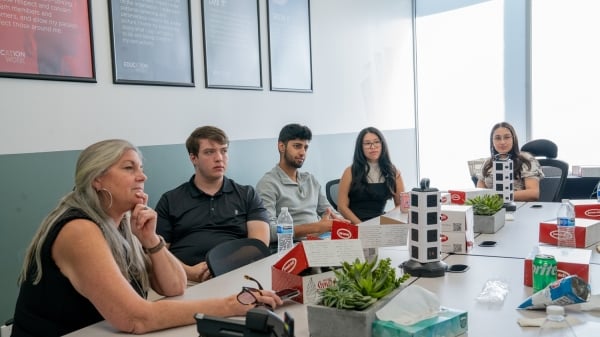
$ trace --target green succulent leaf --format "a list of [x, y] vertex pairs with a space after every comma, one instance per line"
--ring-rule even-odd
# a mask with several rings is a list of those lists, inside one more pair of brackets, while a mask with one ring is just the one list
[[502, 208], [504, 204], [503, 200], [501, 196], [497, 194], [486, 194], [467, 199], [465, 202], [465, 205], [470, 205], [473, 207], [473, 211], [474, 215], [492, 215], [498, 212]]
[[378, 260], [377, 258], [372, 261], [368, 261], [362, 262], [357, 259], [352, 263], [346, 262], [342, 263], [342, 268], [335, 270], [336, 280], [332, 286], [321, 290], [321, 300], [320, 304], [341, 309], [358, 310], [362, 310], [373, 304], [380, 298], [388, 294], [398, 287], [411, 276], [408, 274], [404, 274], [399, 277], [396, 276], [396, 269], [392, 266], [390, 258]]

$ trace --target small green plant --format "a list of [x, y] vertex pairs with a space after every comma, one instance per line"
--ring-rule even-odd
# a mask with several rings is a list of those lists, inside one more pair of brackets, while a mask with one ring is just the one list
[[473, 206], [473, 211], [474, 215], [493, 215], [503, 208], [503, 200], [501, 196], [497, 194], [487, 194], [485, 195], [477, 196], [473, 198], [468, 199], [464, 204]]
[[396, 277], [396, 270], [392, 267], [390, 257], [380, 260], [375, 259], [370, 262], [362, 262], [357, 259], [352, 263], [344, 262], [342, 268], [334, 271], [337, 279], [333, 285], [322, 290], [320, 304], [330, 307], [334, 307], [339, 309], [362, 310], [374, 303], [380, 298], [388, 294], [398, 287], [411, 276], [408, 274], [403, 274], [400, 278]]

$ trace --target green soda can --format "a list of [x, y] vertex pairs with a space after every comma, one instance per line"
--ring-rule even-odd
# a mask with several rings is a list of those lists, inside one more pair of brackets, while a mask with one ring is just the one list
[[532, 264], [533, 271], [532, 272], [533, 294], [547, 287], [548, 285], [557, 280], [557, 262], [554, 256], [545, 254], [536, 254]]

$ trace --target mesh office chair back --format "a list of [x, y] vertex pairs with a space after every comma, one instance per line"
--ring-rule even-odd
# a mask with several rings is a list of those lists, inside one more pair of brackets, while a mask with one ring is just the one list
[[271, 253], [268, 247], [260, 240], [253, 238], [243, 238], [224, 242], [214, 247], [206, 253], [206, 263], [213, 277], [218, 276], [263, 258], [267, 256]]
[[332, 206], [336, 211], [337, 209], [337, 202], [339, 186], [340, 179], [335, 179], [326, 183], [326, 196], [328, 201]]
[[566, 184], [569, 167], [568, 163], [558, 159], [556, 160], [558, 149], [555, 143], [546, 139], [537, 139], [524, 144], [521, 148], [521, 150], [529, 153], [536, 157], [543, 171], [545, 176], [540, 182], [540, 194], [539, 201], [550, 202], [560, 202]]

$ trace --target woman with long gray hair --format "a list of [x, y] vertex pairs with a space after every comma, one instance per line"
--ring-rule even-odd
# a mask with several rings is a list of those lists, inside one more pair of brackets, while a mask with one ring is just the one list
[[[157, 213], [147, 206], [148, 196], [144, 191], [144, 184], [147, 178], [143, 171], [141, 152], [126, 140], [113, 139], [95, 143], [81, 152], [75, 169], [75, 187], [42, 222], [27, 251], [19, 279], [20, 291], [15, 310], [12, 336], [60, 336], [105, 319], [116, 328], [124, 332], [141, 333], [194, 323], [194, 314], [198, 312], [216, 316], [244, 315], [252, 306], [240, 304], [234, 294], [223, 298], [188, 301], [177, 300], [147, 301], [146, 296], [150, 286], [159, 294], [167, 296], [182, 295], [186, 286], [186, 275], [180, 263], [165, 247], [164, 239], [156, 234]], [[283, 302], [269, 290], [254, 294], [258, 302], [276, 306]]]

